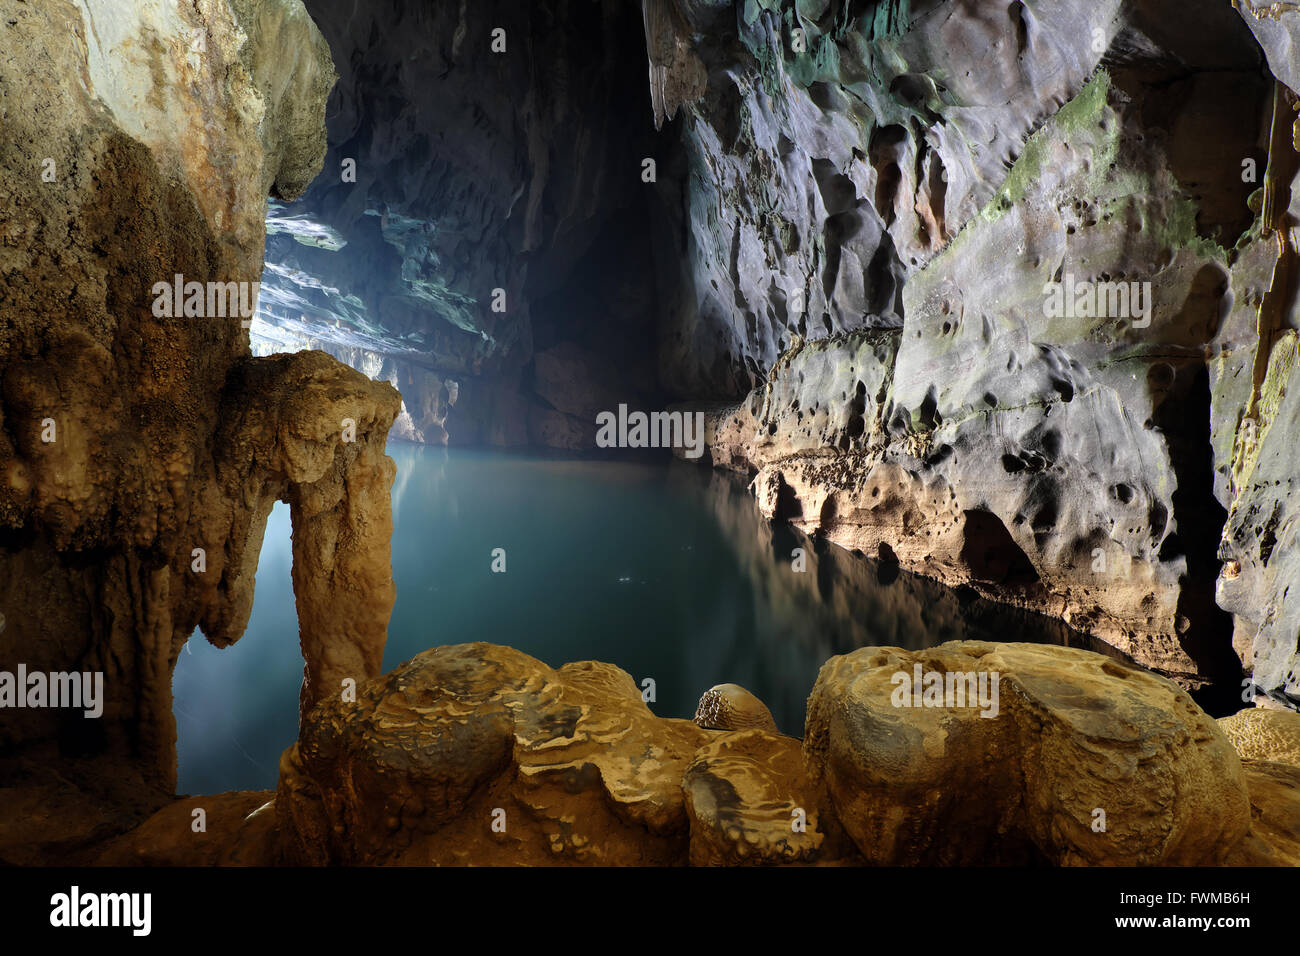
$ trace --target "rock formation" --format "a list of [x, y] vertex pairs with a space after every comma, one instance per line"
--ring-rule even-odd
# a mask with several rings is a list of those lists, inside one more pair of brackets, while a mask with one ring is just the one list
[[1275, 865], [1300, 866], [1300, 714], [1278, 710], [1252, 709], [1218, 720], [1219, 725], [1240, 755], [1251, 806], [1251, 834], [1226, 860], [1231, 865]]
[[[1245, 720], [1211, 721], [1175, 684], [1089, 651], [967, 641], [915, 652], [869, 647], [828, 661], [813, 690], [804, 741], [760, 729], [712, 730], [653, 716], [629, 675], [609, 665], [585, 662], [553, 669], [520, 652], [484, 643], [436, 648], [359, 687], [355, 702], [332, 696], [305, 718], [300, 741], [283, 756], [279, 790], [179, 799], [136, 829], [95, 850], [94, 862], [113, 865], [456, 864], [860, 865], [866, 863], [1300, 865], [1300, 768], [1293, 755], [1296, 714], [1258, 711]], [[959, 674], [999, 678], [998, 711], [985, 718], [976, 698], [931, 699], [924, 680], [913, 706], [901, 704], [898, 676], [915, 672], [938, 674], [945, 693]], [[208, 833], [192, 832], [195, 811], [204, 811]]]
[[769, 709], [754, 695], [739, 685], [728, 683], [710, 688], [700, 699], [694, 719], [696, 724], [706, 729], [728, 730], [759, 729], [777, 733], [777, 727]]
[[[172, 7], [4, 0], [0, 7], [0, 285], [4, 322], [0, 334], [0, 470], [0, 612], [0, 670], [103, 671], [107, 702], [98, 721], [52, 709], [7, 710], [1, 727], [0, 858], [71, 846], [119, 829], [171, 799], [175, 786], [175, 739], [170, 677], [178, 652], [198, 627], [219, 646], [238, 640], [248, 619], [265, 521], [275, 499], [289, 501], [295, 526], [295, 582], [306, 667], [303, 708], [343, 679], [376, 676], [393, 598], [389, 561], [391, 464], [383, 448], [400, 403], [396, 392], [318, 353], [254, 360], [239, 314], [208, 311], [207, 283], [257, 283], [261, 272], [267, 195], [294, 198], [322, 166], [324, 100], [334, 78], [328, 48], [298, 0], [212, 0]], [[195, 310], [161, 318], [155, 283], [167, 284], [201, 282]]]
[[[6, 712], [0, 731], [0, 863], [1289, 864], [1300, 862], [1295, 714], [1264, 709], [1215, 724], [1185, 689], [1235, 697], [1244, 676], [1261, 706], [1300, 705], [1294, 445], [1300, 426], [1295, 268], [1300, 160], [1294, 8], [1252, 0], [1019, 0], [1009, 3], [664, 0], [416, 5], [389, 0], [199, 0], [178, 6], [0, 1], [0, 670], [103, 672], [107, 695], [101, 720], [40, 708]], [[479, 643], [434, 649], [380, 677], [392, 588], [389, 431], [419, 441], [590, 448], [597, 410], [670, 398], [709, 410], [710, 463], [749, 476], [763, 515], [978, 596], [1060, 618], [1173, 680], [1074, 648], [960, 641], [918, 651], [872, 646], [829, 660], [813, 690], [803, 742], [777, 734], [767, 707], [732, 684], [708, 692], [697, 722], [656, 718], [627, 673], [591, 661], [554, 669], [513, 650]], [[195, 629], [222, 647], [244, 634], [263, 532], [274, 501], [292, 508], [295, 592], [304, 660], [300, 739], [283, 757], [278, 791], [177, 799], [170, 672]], [[261, 281], [273, 334], [253, 353], [244, 293]], [[194, 810], [212, 814], [212, 837], [189, 836]]]
[[[823, 782], [839, 818], [869, 861], [885, 864], [963, 864], [1018, 861], [1033, 853], [1054, 864], [1182, 865], [1216, 863], [1245, 836], [1250, 821], [1238, 754], [1215, 723], [1172, 683], [1089, 652], [1025, 645], [966, 642], [910, 655], [886, 648], [865, 648], [827, 662], [810, 697], [805, 753], [813, 780]], [[900, 695], [896, 674], [937, 674], [939, 686], [952, 697], [954, 685], [969, 696], [930, 699], [930, 681]], [[998, 676], [991, 707], [977, 706], [968, 675]]]
[[[629, 675], [609, 665], [587, 662], [554, 669], [511, 649], [480, 643], [437, 648], [360, 687], [356, 703], [332, 697], [306, 717], [299, 742], [285, 754], [275, 808], [287, 858], [305, 863], [683, 864], [1008, 863], [1203, 865], [1237, 859], [1279, 863], [1295, 850], [1284, 838], [1288, 817], [1272, 809], [1253, 818], [1241, 759], [1221, 729], [1173, 683], [1091, 652], [1035, 645], [958, 642], [915, 654], [889, 648], [867, 648], [829, 660], [812, 692], [804, 742], [759, 729], [713, 730], [653, 715]], [[925, 672], [998, 674], [998, 712], [989, 718], [975, 705], [898, 706], [895, 674]], [[1295, 800], [1295, 790], [1266, 793], [1261, 781], [1259, 802]]]
[[304, 721], [298, 743], [283, 756], [276, 808], [291, 860], [307, 864], [444, 863], [499, 864], [562, 862], [663, 865], [686, 858], [690, 829], [680, 784], [682, 773], [708, 733], [686, 720], [659, 720], [650, 712], [630, 676], [611, 665], [589, 662], [552, 669], [517, 651], [491, 644], [436, 647], [359, 690], [356, 704], [337, 698], [326, 700]]
[[[97, 866], [267, 866], [278, 864], [274, 792], [233, 792], [178, 800], [161, 809], [136, 829], [108, 842], [90, 861]], [[196, 812], [202, 813], [203, 829], [195, 830]]]
[[694, 866], [831, 864], [861, 862], [837, 822], [818, 807], [815, 791], [806, 784], [799, 741], [752, 728], [718, 735], [698, 749], [682, 777], [681, 786], [690, 820], [691, 834], [687, 863]]
[[1219, 725], [1243, 759], [1274, 762], [1300, 767], [1300, 714], [1284, 711], [1254, 709], [1242, 711], [1229, 717], [1220, 718]]

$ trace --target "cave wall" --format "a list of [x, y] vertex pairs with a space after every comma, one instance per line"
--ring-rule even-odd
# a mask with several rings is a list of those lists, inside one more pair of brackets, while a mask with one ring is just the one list
[[[1295, 173], [1294, 96], [1274, 82], [1287, 76], [1297, 15], [1247, 3], [1240, 13], [1227, 3], [853, 3], [756, 1], [734, 5], [679, 3], [655, 19], [677, 37], [665, 116], [680, 107], [690, 166], [683, 279], [662, 326], [662, 373], [675, 392], [732, 403], [714, 408], [714, 461], [749, 472], [766, 513], [952, 584], [965, 583], [1062, 617], [1192, 686], [1211, 678], [1234, 700], [1243, 670], [1265, 702], [1295, 705], [1298, 631], [1286, 608], [1287, 491], [1294, 471], [1285, 383], [1294, 364], [1291, 180]], [[1065, 283], [1149, 282], [1150, 316], [1049, 312], [1048, 291]]]
[[[268, 193], [288, 200], [301, 193], [324, 160], [324, 100], [335, 78], [328, 49], [299, 0], [204, 0], [179, 6], [4, 1], [0, 6], [0, 468], [0, 671], [104, 673], [103, 716], [87, 720], [78, 709], [6, 709], [0, 734], [0, 859], [15, 863], [14, 846], [47, 862], [63, 840], [74, 844], [154, 809], [175, 792], [176, 757], [170, 676], [178, 653], [197, 627], [222, 647], [239, 639], [247, 623], [262, 532], [275, 499], [287, 500], [293, 511], [298, 602], [306, 664], [304, 708], [344, 675], [359, 679], [376, 674], [393, 597], [389, 562], [391, 462], [382, 449], [400, 403], [396, 392], [317, 352], [255, 360], [241, 316], [223, 312], [166, 316], [158, 311], [156, 282], [257, 283], [261, 272]], [[341, 601], [354, 627], [345, 635], [325, 610]]]
[[1223, 563], [1217, 583], [1216, 603], [1234, 616], [1234, 647], [1247, 663], [1253, 689], [1264, 702], [1300, 706], [1300, 611], [1288, 590], [1300, 576], [1297, 546], [1297, 439], [1300, 429], [1296, 406], [1297, 332], [1300, 327], [1300, 301], [1296, 293], [1296, 224], [1300, 222], [1300, 193], [1296, 179], [1300, 166], [1300, 127], [1297, 123], [1299, 79], [1293, 52], [1300, 37], [1300, 12], [1246, 0], [1236, 7], [1262, 48], [1277, 82], [1270, 132], [1272, 147], [1260, 197], [1259, 239], [1246, 245], [1233, 267], [1233, 284], [1242, 288], [1238, 302], [1216, 337], [1210, 365], [1212, 388], [1211, 434], [1214, 452], [1214, 489], [1227, 514], [1218, 556]]

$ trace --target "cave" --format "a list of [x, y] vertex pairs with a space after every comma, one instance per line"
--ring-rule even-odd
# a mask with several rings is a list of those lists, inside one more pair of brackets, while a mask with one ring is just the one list
[[[1300, 165], [1300, 9], [1253, 0], [1107, 0], [987, 4], [929, 0], [195, 0], [0, 0], [0, 850], [0, 863], [23, 875], [215, 868], [544, 866], [1223, 867], [1300, 867], [1300, 606], [1286, 598], [1300, 568], [1298, 208]], [[994, 689], [978, 708], [951, 689]], [[71, 896], [46, 916], [70, 926]]]

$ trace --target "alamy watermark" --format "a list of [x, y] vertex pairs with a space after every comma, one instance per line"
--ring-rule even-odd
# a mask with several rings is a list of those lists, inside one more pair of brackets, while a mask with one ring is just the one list
[[683, 448], [687, 458], [698, 459], [704, 452], [705, 429], [703, 412], [628, 412], [627, 404], [619, 404], [617, 413], [603, 410], [596, 417], [597, 432], [596, 443], [599, 448]]
[[975, 671], [925, 671], [918, 662], [912, 672], [898, 671], [891, 678], [891, 683], [896, 685], [891, 695], [891, 704], [896, 707], [954, 708], [977, 707], [981, 709], [980, 718], [993, 718], [998, 715], [1000, 676], [999, 672]]
[[1049, 282], [1043, 288], [1044, 301], [1043, 310], [1046, 318], [1115, 318], [1131, 320], [1133, 328], [1141, 329], [1150, 326], [1153, 307], [1152, 282], [1077, 281], [1073, 274], [1066, 273], [1060, 282]]
[[28, 672], [26, 664], [18, 664], [16, 672], [0, 671], [0, 708], [64, 708], [83, 709], [85, 718], [96, 719], [103, 714], [103, 690], [104, 676], [102, 672], [58, 672], [48, 673], [37, 671]]
[[185, 281], [183, 274], [176, 274], [172, 282], [160, 281], [152, 287], [153, 302], [152, 313], [157, 318], [205, 317], [210, 318], [238, 317], [250, 323], [256, 311], [260, 287], [260, 282], [211, 282]]
[[57, 928], [109, 928], [116, 927], [131, 928], [134, 936], [148, 936], [151, 931], [151, 894], [146, 892], [120, 893], [84, 893], [74, 884], [67, 893], [56, 893], [51, 898], [50, 925]]

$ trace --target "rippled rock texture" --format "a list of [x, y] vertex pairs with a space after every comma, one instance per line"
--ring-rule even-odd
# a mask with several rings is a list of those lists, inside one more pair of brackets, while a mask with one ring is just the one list
[[[284, 755], [275, 807], [286, 859], [304, 863], [685, 864], [1024, 864], [1204, 865], [1225, 862], [1282, 863], [1294, 852], [1284, 811], [1296, 790], [1266, 777], [1288, 772], [1272, 764], [1248, 793], [1241, 760], [1222, 730], [1172, 682], [1087, 651], [1033, 645], [957, 642], [920, 652], [871, 647], [829, 660], [812, 691], [804, 742], [759, 729], [712, 730], [652, 715], [629, 675], [609, 665], [586, 662], [553, 669], [517, 651], [483, 643], [437, 648], [362, 686], [356, 700], [327, 699], [305, 720], [299, 742]], [[896, 675], [924, 672], [997, 674], [1000, 689], [993, 712], [963, 704], [898, 706]]]
[[304, 724], [297, 744], [283, 757], [276, 806], [294, 858], [304, 863], [457, 863], [496, 864], [571, 862], [663, 865], [685, 858], [690, 826], [680, 784], [686, 764], [709, 734], [689, 721], [657, 719], [629, 676], [611, 665], [588, 662], [553, 670], [516, 650], [485, 644], [470, 644], [428, 650], [362, 690], [354, 704], [339, 698], [324, 702]]
[[1255, 709], [1247, 710], [1219, 720], [1219, 724], [1243, 759], [1275, 762], [1300, 767], [1300, 714], [1287, 711]]
[[399, 409], [398, 393], [316, 352], [254, 360], [239, 316], [160, 318], [154, 311], [156, 282], [257, 282], [261, 273], [267, 195], [295, 198], [322, 166], [325, 98], [334, 78], [328, 47], [298, 0], [206, 0], [178, 6], [2, 0], [0, 15], [0, 300], [5, 306], [0, 338], [0, 614], [0, 667], [8, 671], [103, 671], [106, 702], [98, 721], [54, 709], [7, 710], [0, 732], [6, 788], [0, 791], [0, 858], [14, 845], [59, 847], [103, 835], [170, 799], [176, 782], [171, 673], [178, 654], [197, 626], [219, 646], [238, 640], [248, 619], [265, 521], [276, 499], [293, 509], [296, 588], [306, 666], [304, 709], [328, 686], [377, 675], [393, 594], [389, 561], [391, 461], [383, 454], [387, 433]]
[[1277, 865], [1300, 866], [1300, 713], [1274, 709], [1252, 709], [1218, 720], [1219, 726], [1240, 754], [1250, 799], [1252, 822], [1252, 835], [1230, 855], [1228, 862], [1233, 865]]

